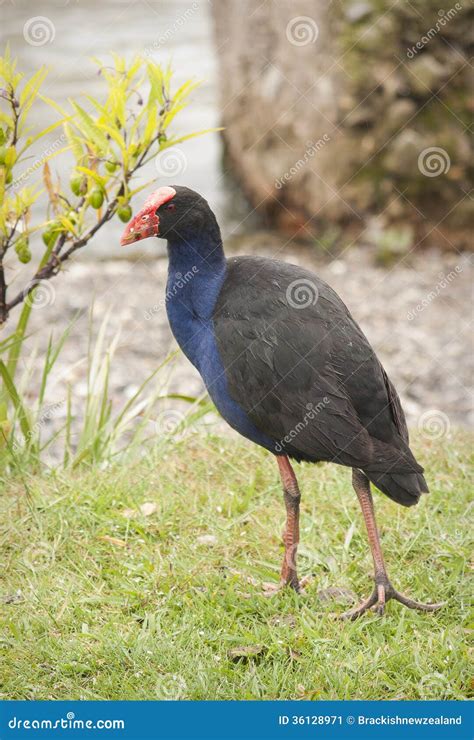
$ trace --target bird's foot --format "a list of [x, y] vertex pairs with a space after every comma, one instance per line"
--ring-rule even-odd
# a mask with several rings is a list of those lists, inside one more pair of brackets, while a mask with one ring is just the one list
[[287, 586], [299, 593], [300, 591], [300, 584], [297, 573], [296, 564], [296, 544], [291, 548], [285, 548], [285, 554], [284, 556], [280, 574], [280, 582], [279, 587], [280, 589]]
[[415, 601], [396, 591], [388, 580], [385, 578], [383, 582], [377, 583], [370, 597], [354, 608], [343, 613], [339, 618], [342, 619], [354, 620], [370, 609], [372, 609], [380, 616], [384, 615], [386, 603], [391, 599], [397, 600], [408, 608], [415, 609], [422, 611], [433, 612], [444, 606], [446, 602], [431, 604], [427, 604]]
[[282, 577], [278, 583], [272, 582], [266, 582], [262, 583], [265, 596], [272, 596], [287, 588], [293, 589], [299, 596], [306, 596], [305, 589], [308, 586], [312, 579], [307, 576], [304, 577], [299, 580], [296, 575], [294, 578], [287, 580]]
[[292, 589], [297, 593], [300, 593], [301, 589], [301, 585], [297, 575], [296, 571], [292, 571], [285, 577], [281, 577], [279, 587], [282, 588], [288, 587]]
[[284, 579], [280, 579], [279, 583], [271, 582], [266, 582], [262, 583], [263, 590], [265, 596], [272, 596], [278, 593], [284, 589], [289, 587], [299, 594], [301, 591], [301, 586], [297, 578], [289, 581]]

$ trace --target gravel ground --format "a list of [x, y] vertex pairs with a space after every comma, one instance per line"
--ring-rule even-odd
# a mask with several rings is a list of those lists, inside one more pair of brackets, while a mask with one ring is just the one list
[[[423, 428], [433, 437], [448, 432], [450, 427], [474, 425], [474, 416], [469, 390], [472, 377], [473, 353], [469, 326], [472, 278], [469, 255], [432, 250], [413, 253], [391, 268], [377, 267], [371, 251], [365, 247], [353, 247], [340, 257], [329, 261], [307, 246], [284, 244], [283, 238], [261, 232], [228, 244], [228, 253], [249, 253], [272, 256], [312, 268], [339, 293], [370, 340], [399, 391], [410, 426]], [[48, 402], [56, 404], [66, 397], [66, 385], [71, 384], [75, 407], [79, 412], [86, 393], [86, 357], [89, 333], [90, 307], [94, 305], [92, 325], [95, 333], [108, 312], [107, 336], [112, 338], [120, 329], [120, 340], [111, 369], [110, 395], [116, 405], [130, 396], [176, 345], [169, 329], [164, 304], [164, 292], [167, 264], [166, 259], [139, 258], [133, 262], [123, 260], [105, 261], [80, 260], [70, 264], [65, 275], [59, 277], [40, 290], [32, 316], [29, 361], [39, 372], [49, 332], [44, 331], [45, 324], [52, 328], [56, 337], [78, 315], [54, 373], [54, 381], [49, 388]], [[193, 395], [201, 393], [203, 386], [197, 373], [181, 354], [177, 359], [167, 380], [167, 389]]]

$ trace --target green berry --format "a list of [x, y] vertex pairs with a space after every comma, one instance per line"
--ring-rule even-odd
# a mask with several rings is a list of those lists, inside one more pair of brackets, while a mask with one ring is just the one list
[[131, 221], [130, 220], [132, 216], [132, 210], [130, 206], [128, 205], [124, 205], [126, 206], [121, 206], [117, 211], [117, 213], [121, 221], [125, 223], [129, 221]]
[[77, 174], [73, 175], [70, 181], [70, 186], [73, 193], [77, 196], [81, 195], [82, 192], [83, 178], [81, 175]]
[[28, 238], [26, 236], [19, 238], [15, 244], [15, 250], [19, 260], [23, 264], [27, 264], [31, 259], [31, 252], [29, 246]]
[[102, 205], [104, 201], [104, 196], [103, 191], [99, 188], [94, 188], [88, 197], [88, 201], [91, 206], [96, 209], [99, 209]]
[[105, 170], [111, 174], [115, 172], [118, 166], [118, 164], [114, 162], [107, 161], [105, 165]]
[[52, 247], [55, 243], [62, 229], [62, 226], [56, 222], [51, 222], [46, 228], [42, 235], [42, 239], [44, 244], [48, 247]]

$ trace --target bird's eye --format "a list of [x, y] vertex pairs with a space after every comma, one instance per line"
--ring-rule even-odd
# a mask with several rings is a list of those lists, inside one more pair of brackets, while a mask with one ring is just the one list
[[170, 211], [175, 211], [176, 209], [176, 205], [172, 203], [170, 203], [165, 206], [165, 210]]
[[142, 215], [142, 220], [145, 221], [149, 219], [149, 214], [146, 214]]

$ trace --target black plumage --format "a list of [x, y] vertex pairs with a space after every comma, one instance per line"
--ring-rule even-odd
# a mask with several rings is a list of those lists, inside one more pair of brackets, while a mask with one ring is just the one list
[[[217, 345], [224, 365], [230, 394], [242, 406], [257, 428], [276, 441], [292, 459], [312, 461], [328, 461], [362, 469], [371, 481], [392, 499], [406, 506], [415, 505], [421, 493], [428, 490], [422, 469], [409, 449], [407, 425], [397, 393], [365, 336], [338, 295], [323, 281], [311, 272], [300, 267], [269, 259], [246, 257], [227, 260], [226, 278], [217, 301], [213, 317]], [[292, 290], [300, 293], [300, 306], [291, 295]]]

